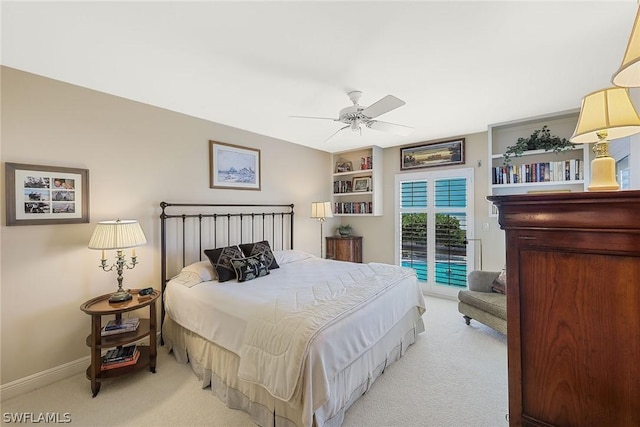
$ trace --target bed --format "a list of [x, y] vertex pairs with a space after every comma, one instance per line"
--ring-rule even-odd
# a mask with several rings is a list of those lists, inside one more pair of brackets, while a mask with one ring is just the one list
[[293, 249], [294, 205], [177, 204], [162, 202], [161, 206], [162, 320], [161, 341], [180, 363], [189, 363], [204, 388], [210, 386], [213, 393], [229, 407], [247, 412], [259, 426], [340, 426], [350, 405], [367, 391], [389, 364], [399, 359], [423, 329], [424, 299], [413, 270], [380, 263], [359, 264], [325, 259]]

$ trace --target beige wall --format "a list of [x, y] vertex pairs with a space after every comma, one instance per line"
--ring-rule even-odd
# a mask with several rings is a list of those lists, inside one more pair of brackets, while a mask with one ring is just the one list
[[[486, 200], [488, 193], [487, 149], [488, 151], [487, 132], [465, 135], [465, 167], [474, 167], [475, 223], [475, 239], [481, 239], [483, 256], [483, 270], [498, 270], [504, 267], [505, 259], [504, 232], [498, 228], [497, 217], [489, 217], [489, 206]], [[395, 263], [394, 227], [395, 199], [395, 175], [402, 173], [400, 166], [400, 147], [392, 147], [384, 150], [384, 204], [383, 209], [385, 215], [377, 217], [362, 218], [358, 217], [348, 217], [341, 222], [350, 223], [353, 227], [353, 233], [364, 236], [363, 243], [363, 262], [373, 261], [389, 263]], [[489, 231], [483, 231], [483, 223], [489, 224]], [[459, 168], [458, 164], [447, 168]]]
[[[116, 290], [115, 272], [105, 273], [98, 268], [99, 253], [86, 248], [96, 222], [118, 218], [139, 219], [149, 243], [137, 250], [140, 265], [124, 274], [124, 287], [160, 286], [159, 203], [163, 201], [175, 202], [295, 203], [295, 247], [319, 255], [319, 224], [309, 218], [311, 201], [329, 199], [331, 189], [326, 178], [331, 168], [330, 154], [270, 138], [7, 68], [2, 68], [2, 98], [1, 161], [6, 162], [85, 168], [90, 170], [90, 224], [21, 226], [6, 227], [3, 207], [1, 233], [1, 384], [7, 383], [88, 356], [85, 338], [90, 328], [90, 318], [78, 309], [86, 299]], [[209, 139], [261, 149], [262, 159], [262, 191], [213, 190], [208, 187], [208, 143]]]
[[[159, 286], [160, 274], [158, 205], [160, 201], [181, 202], [292, 203], [296, 205], [295, 248], [316, 254], [320, 251], [318, 222], [309, 218], [310, 202], [330, 199], [331, 156], [327, 153], [255, 134], [7, 68], [2, 68], [2, 98], [1, 161], [8, 162], [86, 168], [90, 170], [91, 224], [24, 226], [5, 227], [4, 209], [0, 228], [1, 310], [1, 381], [2, 385], [88, 356], [84, 341], [90, 326], [89, 317], [78, 309], [85, 300], [115, 290], [115, 274], [102, 272], [98, 267], [99, 254], [86, 248], [96, 222], [116, 218], [134, 218], [140, 221], [148, 240], [147, 245], [137, 249], [140, 265], [125, 272], [125, 286]], [[208, 189], [208, 143], [210, 139], [261, 149], [262, 159], [262, 192]], [[466, 135], [466, 167], [475, 167], [475, 210], [476, 238], [482, 239], [484, 269], [500, 269], [504, 263], [504, 236], [495, 218], [488, 218], [487, 191], [487, 133]], [[399, 147], [384, 149], [384, 216], [367, 218], [347, 217], [356, 234], [364, 236], [363, 260], [394, 263], [394, 180], [399, 171]], [[332, 234], [341, 218], [334, 218], [325, 224], [324, 235]], [[490, 231], [482, 231], [482, 223], [489, 223]]]

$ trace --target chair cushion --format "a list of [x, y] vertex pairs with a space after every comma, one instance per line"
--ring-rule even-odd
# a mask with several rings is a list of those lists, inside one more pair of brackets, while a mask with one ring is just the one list
[[459, 301], [460, 301], [477, 308], [502, 319], [506, 320], [507, 316], [506, 307], [506, 295], [493, 292], [480, 292], [468, 290], [461, 290], [458, 295]]

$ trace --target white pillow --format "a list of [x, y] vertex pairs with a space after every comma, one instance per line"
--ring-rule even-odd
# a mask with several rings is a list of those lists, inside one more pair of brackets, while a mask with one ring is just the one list
[[272, 250], [276, 261], [279, 265], [281, 265], [306, 259], [310, 258], [314, 255], [304, 252], [295, 250]]
[[174, 283], [180, 285], [190, 288], [202, 282], [202, 281], [199, 275], [193, 272], [186, 271], [180, 273], [172, 278], [171, 277], [170, 283]]
[[191, 272], [197, 274], [201, 279], [201, 281], [208, 281], [217, 280], [217, 275], [210, 261], [206, 260], [207, 261], [202, 261], [191, 264], [183, 268], [180, 272]]

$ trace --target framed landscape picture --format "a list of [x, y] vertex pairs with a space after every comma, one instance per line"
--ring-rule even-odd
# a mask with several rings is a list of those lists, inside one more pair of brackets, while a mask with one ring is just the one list
[[85, 169], [11, 163], [5, 163], [6, 207], [6, 226], [22, 225], [89, 223], [89, 170]]
[[431, 143], [425, 143], [408, 147], [401, 147], [401, 170], [407, 170], [421, 168], [440, 166], [447, 166], [465, 163], [464, 154], [465, 138], [460, 139]]
[[256, 149], [243, 147], [214, 141], [210, 141], [210, 188], [249, 190], [261, 190], [260, 173], [260, 150]]

